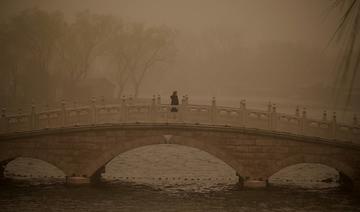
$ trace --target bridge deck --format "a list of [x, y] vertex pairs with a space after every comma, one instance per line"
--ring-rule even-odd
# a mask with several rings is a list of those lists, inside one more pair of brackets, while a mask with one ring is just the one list
[[[241, 107], [237, 108], [217, 106], [214, 98], [211, 105], [193, 105], [184, 100], [181, 105], [175, 106], [165, 104], [161, 104], [160, 100], [154, 98], [148, 103], [137, 103], [124, 99], [120, 104], [104, 105], [97, 105], [94, 100], [90, 105], [78, 107], [73, 107], [67, 108], [64, 102], [59, 109], [41, 111], [37, 112], [33, 106], [31, 112], [6, 115], [4, 110], [0, 120], [0, 134], [7, 135], [17, 132], [37, 132], [42, 129], [55, 129], [98, 125], [136, 123], [147, 123], [151, 125], [165, 123], [170, 123], [174, 124], [178, 123], [192, 125], [200, 124], [206, 126], [229, 127], [233, 129], [245, 129], [259, 133], [269, 133], [280, 136], [284, 135], [305, 140], [314, 140], [338, 143], [360, 144], [360, 127], [355, 118], [352, 124], [339, 123], [336, 119], [336, 114], [334, 114], [332, 119], [328, 121], [326, 113], [322, 120], [309, 119], [306, 115], [305, 109], [300, 116], [299, 108], [294, 115], [278, 113], [275, 106], [269, 105], [267, 110], [258, 110], [246, 108], [245, 102], [242, 100]], [[179, 112], [170, 112], [173, 107], [177, 108]]]

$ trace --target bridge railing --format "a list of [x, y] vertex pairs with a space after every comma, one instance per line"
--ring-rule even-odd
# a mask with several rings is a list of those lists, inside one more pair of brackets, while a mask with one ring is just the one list
[[322, 138], [360, 143], [360, 127], [355, 116], [353, 123], [349, 124], [337, 122], [335, 112], [330, 120], [325, 111], [321, 120], [313, 119], [307, 117], [306, 108], [301, 113], [298, 107], [294, 115], [277, 112], [275, 105], [269, 104], [267, 110], [262, 110], [250, 109], [246, 107], [246, 102], [242, 100], [239, 108], [217, 106], [215, 98], [213, 98], [210, 105], [199, 105], [189, 104], [188, 99], [184, 98], [181, 104], [176, 106], [167, 104], [162, 104], [160, 97], [154, 98], [149, 101], [139, 103], [135, 101], [126, 99], [122, 99], [121, 103], [108, 105], [103, 102], [99, 104], [92, 100], [90, 104], [85, 106], [77, 106], [67, 107], [64, 101], [59, 109], [48, 109], [36, 112], [35, 106], [32, 107], [30, 112], [24, 113], [20, 111], [16, 114], [7, 114], [3, 108], [0, 121], [0, 133], [22, 132], [42, 129], [89, 125], [95, 125], [121, 123], [134, 123], [138, 122], [155, 123], [179, 123], [202, 124], [241, 127], [260, 129]]

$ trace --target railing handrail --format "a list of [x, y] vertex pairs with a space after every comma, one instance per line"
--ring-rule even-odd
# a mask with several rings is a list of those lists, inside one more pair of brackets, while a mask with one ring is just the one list
[[151, 123], [167, 122], [198, 123], [202, 123], [216, 125], [228, 125], [271, 130], [275, 132], [289, 132], [294, 134], [315, 136], [337, 140], [342, 140], [354, 142], [360, 142], [360, 127], [357, 122], [356, 115], [352, 124], [337, 122], [335, 112], [332, 117], [328, 117], [325, 110], [322, 119], [307, 118], [307, 110], [300, 111], [298, 107], [295, 114], [288, 114], [276, 111], [276, 105], [269, 104], [267, 110], [247, 108], [245, 100], [241, 100], [240, 107], [232, 107], [217, 105], [214, 97], [209, 105], [189, 104], [188, 97], [184, 97], [179, 105], [162, 104], [160, 96], [154, 97], [148, 101], [137, 102], [135, 99], [122, 99], [121, 103], [111, 104], [106, 104], [102, 100], [99, 104], [93, 100], [87, 105], [75, 106], [67, 107], [64, 101], [59, 108], [53, 109], [48, 108], [37, 112], [35, 106], [32, 106], [31, 111], [25, 113], [21, 111], [17, 114], [8, 115], [3, 108], [0, 120], [0, 134], [4, 133], [36, 130], [44, 128], [54, 128], [74, 125], [75, 126], [91, 124], [112, 123], [124, 123], [140, 121]]

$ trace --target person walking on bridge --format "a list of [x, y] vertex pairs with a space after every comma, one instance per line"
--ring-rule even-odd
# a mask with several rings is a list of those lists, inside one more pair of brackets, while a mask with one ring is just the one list
[[[170, 96], [171, 100], [171, 105], [175, 105], [175, 106], [179, 105], [179, 99], [178, 101], [177, 91], [174, 91], [172, 95]], [[171, 110], [171, 112], [176, 112], [178, 111], [177, 107], [172, 107]]]

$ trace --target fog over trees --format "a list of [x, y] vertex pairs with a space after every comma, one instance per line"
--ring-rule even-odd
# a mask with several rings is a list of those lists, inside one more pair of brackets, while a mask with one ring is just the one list
[[104, 76], [113, 76], [112, 81], [117, 87], [116, 94], [118, 99], [122, 96], [124, 86], [129, 85], [133, 87], [131, 92], [136, 98], [145, 75], [150, 73], [155, 65], [166, 62], [171, 59], [176, 51], [173, 44], [175, 32], [167, 27], [146, 26], [140, 23], [126, 23], [109, 15], [99, 15], [86, 11], [78, 13], [73, 22], [65, 21], [63, 14], [59, 12], [48, 12], [34, 8], [25, 10], [4, 23], [1, 29], [1, 45], [3, 50], [1, 54], [2, 80], [1, 86], [2, 96], [10, 104], [22, 102], [43, 101], [51, 102], [60, 99], [77, 97], [81, 99], [81, 95], [90, 96], [86, 92], [82, 92], [79, 83], [87, 78], [95, 62], [100, 63], [113, 66]]
[[[42, 105], [57, 104], [64, 99], [68, 101], [88, 102], [91, 97], [104, 98], [108, 101], [116, 101], [123, 96], [149, 98], [154, 94], [161, 94], [166, 100], [173, 90], [178, 90], [180, 95], [188, 94], [194, 102], [208, 103], [213, 95], [220, 101], [238, 106], [239, 99], [246, 98], [252, 101], [266, 102], [271, 101], [285, 104], [310, 106], [319, 105], [326, 109], [343, 108], [345, 104], [351, 111], [360, 109], [360, 95], [359, 76], [353, 73], [358, 69], [355, 62], [351, 62], [352, 68], [341, 66], [341, 49], [349, 50], [349, 47], [343, 48], [343, 43], [330, 42], [333, 35], [352, 1], [332, 1], [322, 0], [290, 1], [280, 0], [272, 2], [256, 1], [203, 1], [167, 1], [163, 0], [147, 1], [118, 1], [108, 0], [101, 3], [97, 1], [59, 1], [51, 3], [41, 0], [10, 1], [3, 0], [0, 18], [0, 82], [0, 106], [10, 108], [24, 107], [34, 102]], [[356, 17], [359, 9], [357, 2], [355, 6], [351, 17]], [[354, 27], [353, 20], [346, 27]], [[351, 39], [344, 37], [351, 45]], [[343, 54], [344, 58], [350, 57]], [[358, 52], [357, 47], [353, 51]]]

